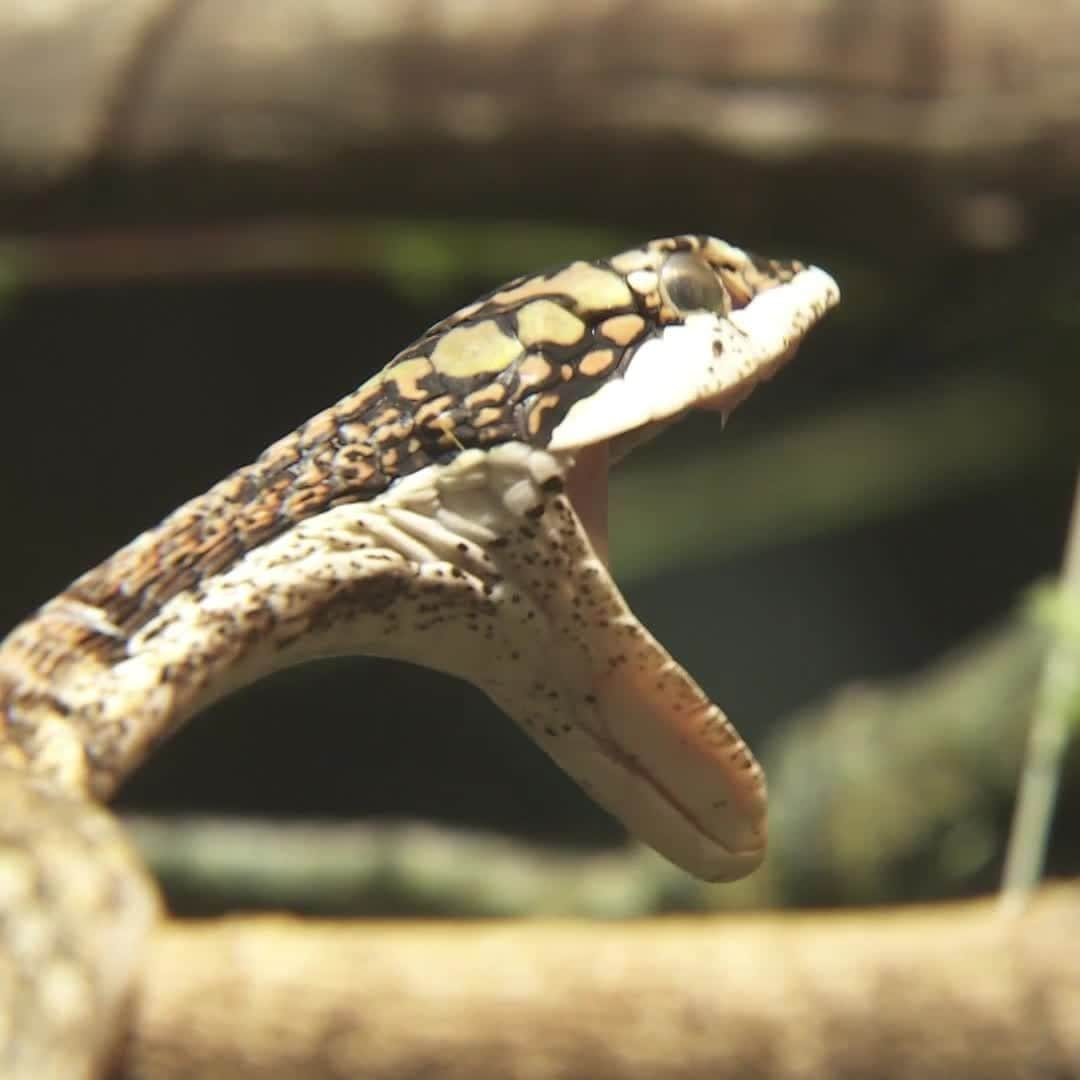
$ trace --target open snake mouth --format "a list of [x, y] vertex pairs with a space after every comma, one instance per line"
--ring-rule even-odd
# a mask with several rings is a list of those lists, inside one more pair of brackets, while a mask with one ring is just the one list
[[[676, 420], [677, 416], [665, 421], [658, 421], [591, 445], [583, 446], [574, 453], [574, 460], [566, 479], [566, 492], [589, 537], [595, 552], [610, 571], [609, 498], [609, 470], [621, 461], [629, 451], [652, 438]], [[745, 385], [730, 387], [697, 404], [696, 408], [718, 412], [725, 424], [729, 414], [752, 392], [755, 383], [751, 381]], [[780, 362], [786, 362], [798, 349], [793, 345]]]
[[[609, 472], [630, 450], [649, 440], [675, 420], [677, 416], [665, 421], [657, 421], [619, 436], [581, 447], [574, 453], [574, 461], [566, 478], [566, 492], [591, 541], [595, 552], [610, 571], [609, 500]], [[725, 424], [729, 414], [751, 393], [756, 383], [749, 380], [745, 385], [729, 387], [698, 403], [695, 408], [718, 412]], [[772, 370], [795, 355], [798, 346], [792, 346]]]
[[560, 745], [542, 744], [593, 796], [672, 861], [709, 880], [730, 880], [750, 872], [762, 859], [765, 846], [765, 785], [761, 769], [724, 715], [640, 623], [628, 630], [632, 616], [610, 576], [608, 485], [610, 466], [693, 408], [718, 412], [724, 420], [755, 388], [793, 357], [807, 329], [838, 300], [833, 280], [818, 269], [800, 269], [785, 282], [770, 284], [735, 311], [693, 313], [675, 325], [660, 328], [632, 354], [621, 376], [572, 408], [553, 432], [549, 449], [569, 451], [573, 462], [566, 476], [566, 493], [597, 559], [603, 564], [612, 601], [626, 613], [623, 627], [634, 639], [631, 663], [612, 670], [612, 647], [602, 634], [582, 633], [589, 655], [607, 659], [576, 678], [587, 687], [591, 708], [579, 710], [574, 730], [567, 729]]

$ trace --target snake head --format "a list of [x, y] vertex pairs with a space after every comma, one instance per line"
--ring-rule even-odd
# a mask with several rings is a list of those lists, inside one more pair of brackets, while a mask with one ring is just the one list
[[599, 324], [601, 338], [609, 325], [627, 338], [611, 376], [593, 392], [572, 403], [553, 427], [547, 448], [554, 450], [576, 449], [611, 439], [611, 459], [618, 460], [627, 450], [694, 407], [720, 411], [725, 418], [761, 381], [769, 378], [792, 357], [808, 331], [840, 298], [835, 282], [824, 271], [798, 262], [758, 258], [712, 237], [685, 236], [655, 241], [611, 259], [611, 267], [624, 276], [637, 322], [607, 318]]

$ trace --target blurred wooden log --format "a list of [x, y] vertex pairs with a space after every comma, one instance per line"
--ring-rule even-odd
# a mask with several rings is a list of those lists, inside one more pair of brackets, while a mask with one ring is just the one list
[[392, 1080], [437, 1075], [442, 1080], [621, 1080], [722, 1080], [735, 1077], [926, 1078], [1048, 1078], [1080, 1075], [1080, 941], [1075, 932], [1080, 910], [1080, 889], [1048, 889], [1019, 921], [1003, 919], [986, 903], [862, 913], [756, 918], [704, 918], [633, 923], [329, 924], [267, 918], [169, 925], [154, 948], [134, 1029], [116, 1076], [126, 1078], [345, 1078]]
[[873, 3], [717, 0], [694, 4], [593, 0], [554, 5], [537, 0], [482, 6], [463, 0], [343, 4], [328, 0], [236, 0], [228, 5], [172, 0], [8, 0], [0, 18], [0, 228], [31, 228], [278, 214], [475, 214], [636, 221], [659, 214], [795, 240], [862, 238], [870, 226], [878, 241], [912, 252], [959, 243], [1009, 244], [1029, 217], [1052, 212], [1046, 201], [1073, 195], [1080, 161], [1080, 3], [1069, 0], [1020, 5], [994, 0], [877, 0]]

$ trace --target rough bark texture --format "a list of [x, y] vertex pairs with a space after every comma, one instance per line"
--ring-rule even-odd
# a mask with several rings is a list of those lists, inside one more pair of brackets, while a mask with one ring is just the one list
[[858, 914], [770, 918], [706, 918], [644, 923], [314, 924], [267, 918], [169, 926], [157, 940], [134, 1033], [117, 1075], [127, 1078], [363, 1077], [384, 1080], [437, 1076], [442, 1080], [619, 1080], [722, 1080], [727, 1077], [934, 1078], [1048, 1078], [1080, 1075], [1080, 970], [1077, 934], [1080, 894], [1074, 887], [1047, 891], [1020, 921], [1003, 920], [988, 903]]
[[736, 0], [674, 5], [628, 0], [478, 5], [461, 0], [345, 4], [331, 0], [241, 0], [225, 5], [186, 0], [12, 0], [0, 13], [0, 226], [28, 228], [271, 213], [476, 213], [630, 221], [665, 190], [686, 220], [733, 217], [789, 239], [825, 233], [838, 244], [872, 226], [882, 240], [912, 251], [964, 242], [1006, 246], [1055, 199], [1075, 191], [1080, 160], [1080, 5], [1070, 0], [1021, 5], [985, 0], [748, 3]]

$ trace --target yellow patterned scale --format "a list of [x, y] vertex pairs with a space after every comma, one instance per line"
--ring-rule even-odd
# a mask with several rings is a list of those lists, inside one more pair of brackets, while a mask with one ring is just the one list
[[[483, 449], [514, 440], [552, 449], [567, 449], [609, 434], [634, 443], [655, 419], [666, 420], [709, 394], [701, 372], [692, 370], [693, 342], [671, 339], [675, 351], [688, 359], [669, 363], [658, 379], [680, 392], [667, 417], [647, 416], [648, 403], [664, 398], [663, 386], [640, 385], [635, 403], [626, 394], [636, 358], [699, 315], [730, 317], [778, 286], [805, 279], [804, 293], [786, 302], [806, 306], [805, 318], [787, 327], [787, 312], [773, 321], [796, 340], [826, 301], [822, 273], [798, 262], [760, 259], [712, 237], [688, 235], [656, 240], [610, 258], [582, 261], [509, 282], [430, 328], [365, 384], [272, 445], [258, 458], [176, 512], [144, 539], [80, 579], [72, 589], [74, 598], [107, 612], [112, 623], [127, 632], [144, 624], [169, 598], [295, 523], [340, 503], [374, 498], [396, 480], [473, 447]], [[784, 353], [770, 340], [725, 377], [743, 397], [754, 380], [768, 375]]]
[[594, 393], [604, 380], [617, 378], [642, 340], [694, 310], [726, 311], [743, 307], [759, 292], [788, 280], [805, 268], [801, 263], [759, 260], [710, 237], [685, 236], [655, 241], [607, 260], [578, 261], [552, 272], [516, 279], [437, 324], [358, 390], [346, 407], [366, 424], [366, 457], [356, 476], [367, 482], [391, 479], [457, 449], [517, 439], [546, 447], [555, 428], [574, 404]]

